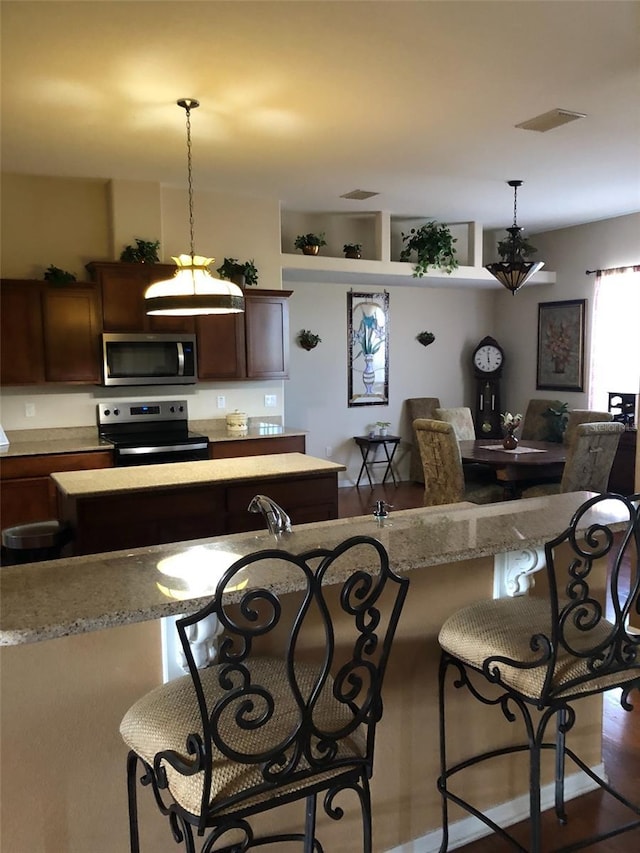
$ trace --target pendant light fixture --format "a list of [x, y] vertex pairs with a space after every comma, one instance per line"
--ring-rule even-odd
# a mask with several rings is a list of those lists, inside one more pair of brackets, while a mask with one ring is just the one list
[[513, 225], [505, 230], [510, 234], [508, 241], [508, 247], [505, 258], [501, 261], [486, 265], [485, 269], [489, 272], [506, 288], [513, 294], [528, 281], [530, 277], [544, 266], [544, 262], [532, 262], [524, 260], [523, 243], [520, 233], [524, 230], [517, 225], [517, 188], [522, 185], [523, 180], [508, 180], [508, 185], [514, 188], [514, 204]]
[[210, 314], [239, 313], [244, 311], [244, 297], [241, 288], [232, 283], [212, 276], [207, 267], [216, 259], [196, 255], [194, 248], [194, 230], [190, 111], [199, 106], [199, 101], [192, 99], [180, 99], [176, 103], [186, 111], [189, 218], [190, 232], [190, 253], [173, 258], [177, 267], [175, 275], [170, 279], [154, 283], [145, 291], [145, 309], [147, 314], [156, 315], [188, 316]]

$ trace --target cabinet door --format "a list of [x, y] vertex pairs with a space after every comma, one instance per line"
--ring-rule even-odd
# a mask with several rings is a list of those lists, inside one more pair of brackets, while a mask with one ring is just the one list
[[231, 315], [206, 315], [198, 317], [195, 324], [197, 339], [198, 379], [203, 380], [224, 380], [246, 377], [245, 339], [244, 314], [233, 314]]
[[289, 315], [288, 298], [291, 291], [266, 291], [249, 293], [245, 290], [245, 323], [247, 370], [247, 378], [289, 378]]
[[17, 385], [41, 383], [44, 381], [44, 357], [40, 295], [41, 283], [27, 280], [2, 280], [0, 294], [2, 309], [0, 316], [0, 385]]
[[90, 262], [86, 267], [93, 279], [100, 284], [102, 295], [102, 321], [104, 330], [112, 332], [138, 332], [142, 331], [163, 332], [193, 332], [194, 324], [191, 317], [155, 317], [145, 314], [144, 293], [151, 283], [169, 278], [175, 273], [175, 266], [170, 264], [140, 264], [120, 262]]
[[81, 382], [98, 384], [100, 380], [99, 345], [98, 293], [95, 285], [65, 287], [45, 286], [42, 293], [42, 308], [44, 343], [44, 368], [46, 380], [56, 382]]

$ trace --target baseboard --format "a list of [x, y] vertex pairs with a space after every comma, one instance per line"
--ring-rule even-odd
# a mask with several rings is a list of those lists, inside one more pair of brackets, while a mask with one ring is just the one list
[[[471, 815], [449, 825], [449, 851], [491, 834], [491, 828]], [[512, 800], [491, 808], [486, 812], [488, 817], [501, 827], [506, 828], [527, 819], [529, 815], [529, 795], [523, 795]], [[442, 835], [440, 829], [396, 847], [385, 853], [439, 853]], [[565, 800], [567, 801], [598, 788], [597, 784], [585, 773], [579, 771], [565, 777]], [[543, 811], [554, 807], [554, 783], [549, 783], [541, 788], [541, 807]], [[604, 778], [604, 765], [601, 764], [591, 768], [594, 773]]]

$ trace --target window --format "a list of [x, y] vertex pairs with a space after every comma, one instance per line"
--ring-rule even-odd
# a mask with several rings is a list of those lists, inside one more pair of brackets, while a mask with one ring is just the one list
[[608, 410], [608, 396], [609, 392], [638, 394], [640, 383], [640, 265], [616, 270], [598, 272], [595, 286], [591, 349], [591, 371], [589, 387], [589, 408], [604, 411]]

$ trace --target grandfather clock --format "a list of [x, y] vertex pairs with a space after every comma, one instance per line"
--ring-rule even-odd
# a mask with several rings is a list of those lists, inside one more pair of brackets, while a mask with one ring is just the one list
[[487, 336], [478, 344], [473, 353], [472, 361], [476, 383], [474, 413], [476, 433], [477, 438], [502, 438], [500, 403], [500, 383], [502, 371], [504, 364], [504, 352], [495, 339]]

